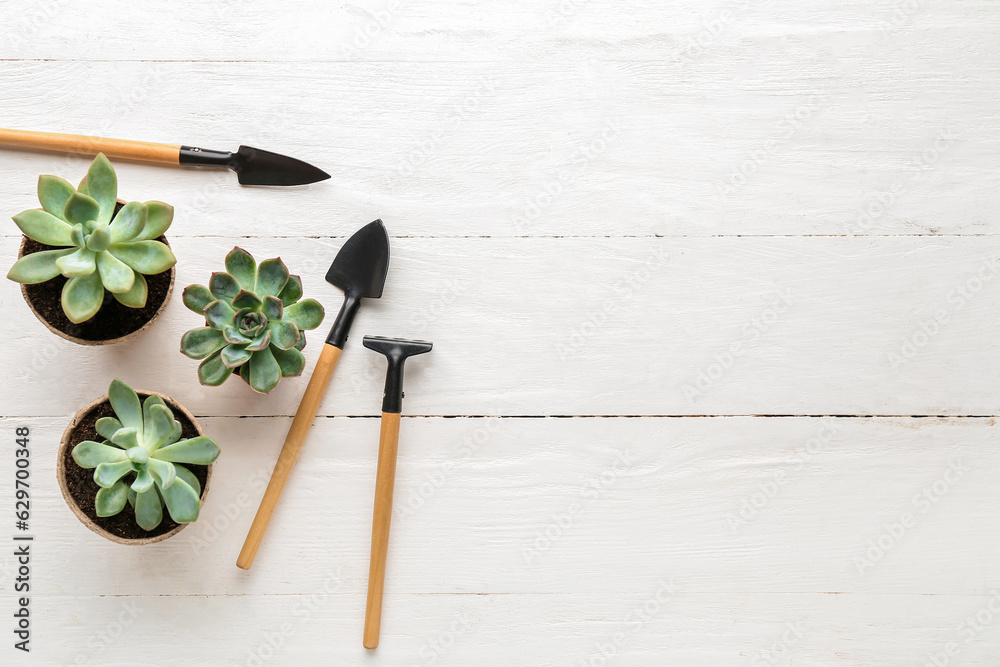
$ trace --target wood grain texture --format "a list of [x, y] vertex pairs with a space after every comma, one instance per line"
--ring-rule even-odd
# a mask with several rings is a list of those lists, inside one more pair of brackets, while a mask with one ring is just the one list
[[381, 419], [372, 526], [371, 548], [363, 643], [366, 649], [374, 649], [378, 647], [380, 633], [386, 565], [393, 503], [400, 424], [401, 417], [399, 413], [383, 413]]
[[91, 156], [101, 153], [111, 159], [119, 158], [146, 162], [175, 165], [179, 164], [180, 145], [169, 145], [123, 139], [0, 128], [0, 146], [15, 147]]
[[[235, 244], [262, 258], [280, 256], [332, 312], [342, 295], [321, 278], [345, 237], [377, 216], [388, 225], [393, 253], [384, 299], [366, 302], [251, 572], [233, 566], [308, 380], [288, 378], [267, 398], [233, 380], [216, 389], [196, 384], [196, 364], [178, 353], [180, 335], [201, 323], [175, 299], [148, 333], [115, 349], [84, 349], [50, 335], [29, 313], [13, 283], [0, 281], [4, 329], [1, 433], [32, 429], [33, 653], [0, 646], [0, 664], [31, 667], [167, 665], [532, 666], [995, 666], [1000, 650], [997, 548], [998, 280], [1000, 16], [993, 1], [753, 2], [518, 0], [504, 3], [386, 0], [177, 2], [141, 8], [121, 0], [78, 3], [7, 0], [0, 40], [3, 126], [234, 150], [241, 143], [305, 159], [332, 174], [331, 180], [295, 189], [241, 188], [232, 173], [117, 163], [121, 198], [168, 201], [177, 208], [169, 239], [179, 259], [177, 285], [204, 283]], [[58, 494], [54, 455], [59, 435], [77, 408], [104, 392], [114, 376], [170, 395], [190, 409], [223, 449], [200, 520], [172, 540], [133, 551], [108, 544], [77, 523]], [[365, 333], [433, 339], [435, 358], [410, 369], [384, 594], [387, 611], [377, 652], [362, 647], [383, 362], [359, 345]], [[0, 153], [2, 217], [36, 206], [37, 174], [83, 178], [89, 158], [4, 149]], [[11, 611], [16, 560], [8, 549], [0, 557], [0, 607]], [[12, 502], [13, 447], [0, 450], [0, 500]], [[12, 262], [19, 236], [12, 222], [0, 231], [0, 255]], [[319, 359], [323, 329], [309, 333], [307, 368]]]

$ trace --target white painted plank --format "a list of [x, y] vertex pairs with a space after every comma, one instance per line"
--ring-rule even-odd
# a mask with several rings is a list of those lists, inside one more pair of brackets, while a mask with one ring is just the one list
[[[119, 167], [123, 197], [169, 201], [183, 214], [178, 234], [291, 236], [343, 234], [345, 222], [385, 217], [401, 236], [622, 236], [996, 233], [1000, 184], [995, 166], [1000, 144], [993, 112], [1000, 102], [1000, 61], [980, 53], [994, 40], [993, 32], [913, 45], [923, 55], [916, 65], [893, 50], [871, 63], [868, 40], [828, 45], [768, 40], [732, 49], [692, 71], [679, 72], [672, 62], [546, 62], [534, 65], [485, 63], [318, 63], [0, 62], [6, 126], [114, 136], [233, 150], [242, 142], [314, 161], [332, 175], [332, 180], [295, 190], [239, 187], [232, 174], [129, 165]], [[85, 172], [86, 160], [18, 151], [0, 151], [0, 196], [8, 216], [33, 205], [37, 174], [54, 172], [75, 180]], [[975, 63], [955, 64], [956, 50], [976, 56]], [[729, 63], [748, 58], [747, 70], [735, 75]]]
[[[330, 415], [378, 415], [385, 361], [359, 344], [364, 333], [432, 339], [435, 351], [408, 364], [406, 412], [419, 415], [760, 414], [993, 415], [1000, 409], [997, 317], [999, 242], [992, 237], [885, 237], [881, 238], [815, 237], [811, 238], [637, 239], [393, 239], [388, 282], [382, 299], [365, 303], [320, 414]], [[197, 385], [196, 363], [178, 353], [181, 333], [201, 323], [175, 296], [162, 319], [139, 338], [113, 350], [76, 346], [48, 333], [26, 308], [16, 284], [3, 280], [0, 292], [9, 334], [6, 415], [68, 415], [103, 391], [114, 377], [171, 394], [199, 415], [292, 415], [304, 388], [305, 378], [285, 380], [271, 396], [259, 396], [235, 379], [218, 388]], [[244, 245], [259, 258], [280, 255], [304, 278], [307, 294], [319, 298], [330, 310], [328, 328], [343, 297], [321, 278], [342, 239], [249, 239], [175, 238], [179, 286], [205, 281], [234, 244]], [[310, 370], [323, 336], [312, 333], [307, 350]], [[53, 376], [70, 371], [74, 380], [53, 393]], [[16, 238], [0, 240], [5, 257], [13, 256]]]
[[[837, 42], [846, 35], [858, 35], [875, 44], [891, 38], [900, 42], [907, 58], [918, 60], [925, 54], [909, 44], [930, 37], [953, 37], [950, 54], [957, 63], [978, 54], [961, 49], [970, 36], [986, 36], [999, 22], [990, 0], [963, 2], [959, 11], [947, 0], [933, 0], [917, 3], [839, 1], [806, 4], [785, 0], [758, 3], [742, 0], [706, 4], [686, 0], [662, 2], [647, 0], [619, 3], [572, 0], [518, 0], [501, 4], [466, 2], [390, 0], [355, 0], [334, 5], [307, 0], [265, 1], [227, 0], [209, 5], [187, 1], [137, 11], [125, 0], [106, 0], [89, 9], [61, 1], [9, 0], [5, 6], [12, 20], [0, 45], [5, 57], [104, 60], [164, 59], [300, 61], [304, 60], [435, 61], [500, 61], [601, 59], [605, 60], [678, 59], [683, 64], [711, 57], [749, 37]], [[114, 31], [107, 27], [110, 16], [115, 18]]]
[[[645, 592], [607, 595], [464, 595], [400, 596], [388, 601], [379, 648], [372, 653], [360, 645], [364, 599], [336, 592], [327, 596], [262, 596], [250, 602], [242, 597], [42, 597], [36, 600], [36, 637], [28, 664], [37, 667], [93, 666], [134, 667], [139, 653], [148, 664], [186, 664], [252, 667], [264, 665], [321, 665], [406, 667], [430, 665], [490, 667], [623, 664], [638, 667], [662, 667], [665, 663], [703, 667], [726, 665], [850, 665], [860, 667], [909, 667], [926, 664], [954, 643], [948, 664], [991, 667], [1000, 648], [995, 631], [997, 600], [988, 596], [919, 596], [698, 594], [682, 591], [657, 599], [660, 582], [650, 572]], [[993, 624], [969, 626], [965, 619], [985, 610]], [[5, 645], [0, 652], [8, 660], [25, 660]]]
[[[994, 533], [988, 527], [1000, 496], [995, 480], [1000, 464], [994, 419], [743, 418], [493, 419], [408, 418], [403, 420], [386, 591], [390, 601], [407, 594], [586, 594], [597, 597], [644, 594], [652, 581], [672, 576], [683, 591], [698, 593], [849, 593], [869, 595], [982, 595], [1000, 583]], [[16, 425], [30, 425], [35, 445], [33, 520], [36, 593], [43, 595], [301, 595], [321, 590], [332, 568], [339, 568], [339, 591], [363, 599], [366, 590], [378, 425], [375, 419], [321, 419], [314, 425], [251, 572], [238, 570], [234, 564], [287, 428], [288, 418], [207, 418], [203, 427], [223, 448], [201, 518], [174, 538], [139, 550], [111, 545], [78, 524], [60, 497], [54, 478], [53, 447], [66, 422], [59, 419], [4, 419], [5, 434]], [[14, 557], [5, 555], [0, 564], [11, 569]], [[0, 586], [10, 587], [9, 570], [0, 579]], [[12, 467], [12, 452], [1, 459]]]

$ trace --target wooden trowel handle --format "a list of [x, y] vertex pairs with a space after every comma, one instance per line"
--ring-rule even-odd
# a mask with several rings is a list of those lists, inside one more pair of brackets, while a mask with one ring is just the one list
[[378, 646], [379, 640], [383, 593], [390, 523], [391, 517], [400, 423], [400, 413], [382, 413], [374, 508], [369, 577], [363, 642], [364, 648], [373, 649]]
[[237, 561], [238, 568], [249, 570], [252, 565], [285, 484], [293, 467], [325, 393], [342, 351], [339, 347], [325, 344], [291, 425], [263, 498]]
[[179, 165], [181, 146], [108, 138], [66, 134], [29, 131], [0, 128], [0, 145], [38, 149], [87, 155], [103, 153], [109, 158], [129, 159], [148, 162]]

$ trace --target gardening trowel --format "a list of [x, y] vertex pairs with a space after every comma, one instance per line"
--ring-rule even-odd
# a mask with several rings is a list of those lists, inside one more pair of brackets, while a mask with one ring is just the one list
[[237, 173], [239, 182], [244, 185], [278, 185], [283, 186], [307, 184], [331, 178], [328, 174], [312, 165], [294, 158], [242, 145], [236, 153], [179, 145], [173, 145], [98, 137], [5, 129], [0, 128], [0, 145], [21, 147], [88, 155], [104, 153], [107, 157], [173, 165], [227, 168]]
[[376, 220], [362, 228], [346, 241], [334, 260], [326, 276], [326, 280], [345, 291], [344, 303], [330, 331], [289, 430], [268, 485], [237, 562], [238, 567], [246, 570], [251, 567], [279, 498], [331, 379], [362, 298], [377, 298], [381, 296], [387, 272], [389, 257], [388, 236], [381, 220]]

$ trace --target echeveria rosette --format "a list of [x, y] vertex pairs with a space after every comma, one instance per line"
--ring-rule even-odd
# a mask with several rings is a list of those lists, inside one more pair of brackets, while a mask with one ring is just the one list
[[103, 154], [98, 154], [77, 190], [60, 177], [43, 175], [38, 181], [38, 196], [43, 209], [30, 209], [12, 217], [24, 234], [35, 241], [56, 248], [26, 255], [17, 261], [8, 273], [8, 279], [25, 284], [35, 284], [47, 281], [61, 274], [68, 279], [62, 290], [61, 303], [66, 316], [75, 324], [90, 320], [101, 307], [107, 289], [120, 303], [133, 308], [144, 308], [147, 297], [147, 285], [144, 275], [154, 275], [169, 269], [177, 262], [169, 247], [156, 239], [168, 229], [173, 219], [173, 208], [161, 202], [129, 202], [115, 215], [117, 196], [117, 180], [113, 167]]
[[190, 358], [203, 360], [197, 371], [201, 384], [216, 386], [226, 381], [238, 367], [241, 377], [258, 393], [269, 393], [277, 386], [281, 378], [301, 375], [306, 361], [301, 351], [305, 344], [305, 331], [319, 327], [325, 315], [323, 307], [314, 299], [302, 299], [302, 283], [298, 275], [291, 275], [280, 258], [263, 260], [258, 266], [251, 254], [237, 246], [227, 254], [225, 261], [226, 271], [213, 273], [208, 286], [192, 285], [184, 289], [183, 300], [188, 309], [205, 316], [206, 326], [186, 332], [181, 341], [181, 351]]
[[213, 439], [203, 436], [180, 440], [182, 425], [159, 396], [150, 395], [142, 403], [134, 390], [122, 381], [114, 380], [109, 387], [109, 399], [117, 417], [104, 417], [97, 420], [95, 428], [105, 441], [84, 441], [73, 447], [72, 456], [80, 467], [94, 470], [94, 480], [101, 488], [95, 497], [95, 510], [99, 517], [114, 516], [123, 510], [127, 502], [133, 506], [137, 524], [147, 532], [154, 529], [161, 523], [165, 504], [171, 518], [178, 523], [189, 523], [196, 520], [200, 511], [201, 486], [195, 475], [180, 463], [208, 465], [216, 460], [221, 451]]

